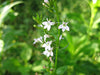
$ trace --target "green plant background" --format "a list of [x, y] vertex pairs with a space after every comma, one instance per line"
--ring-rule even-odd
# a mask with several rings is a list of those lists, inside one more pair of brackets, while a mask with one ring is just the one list
[[[0, 0], [0, 51], [1, 49], [0, 56], [0, 75], [36, 75], [37, 72], [40, 75], [49, 75], [48, 72], [43, 69], [44, 64], [45, 65], [47, 66], [49, 62], [45, 56], [41, 54], [43, 51], [43, 49], [39, 47], [39, 44], [33, 45], [33, 39], [41, 35], [42, 34], [40, 29], [36, 29], [34, 26], [39, 24], [36, 21], [38, 20], [39, 22], [43, 21], [47, 17], [54, 21], [53, 17], [54, 15], [49, 12], [47, 8], [43, 8], [42, 4], [43, 0], [19, 0], [21, 1], [15, 0]], [[91, 0], [58, 0], [58, 6], [60, 18], [60, 21], [65, 21], [69, 22], [68, 26], [70, 27], [70, 31], [68, 32], [63, 33], [64, 38], [60, 43], [60, 48], [58, 52], [58, 58], [57, 75], [100, 75], [100, 0], [97, 0], [97, 3], [93, 5]], [[54, 32], [53, 30], [51, 33], [56, 33], [56, 28]], [[36, 17], [36, 20], [33, 18]], [[43, 15], [41, 16], [38, 15]]]

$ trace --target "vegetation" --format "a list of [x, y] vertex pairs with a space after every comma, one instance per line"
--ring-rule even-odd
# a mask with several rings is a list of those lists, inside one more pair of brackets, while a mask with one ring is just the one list
[[[44, 0], [0, 0], [0, 75], [100, 75], [100, 0], [82, 0], [84, 1], [78, 0], [49, 0], [49, 3], [44, 2]], [[53, 52], [52, 61], [54, 62], [51, 62], [49, 57], [43, 55], [44, 48], [40, 47], [41, 45], [40, 43], [34, 44], [33, 43], [35, 38], [37, 38], [44, 35], [44, 32], [50, 34], [51, 36], [52, 34], [51, 39], [55, 39], [53, 45], [52, 43], [53, 48]], [[40, 27], [37, 26], [41, 25], [44, 21], [47, 21], [47, 18], [51, 21], [56, 23], [56, 25], [52, 26], [52, 29], [48, 32], [44, 29]], [[70, 28], [70, 32], [66, 31], [63, 32], [57, 29], [62, 22], [68, 22], [68, 27]], [[63, 39], [59, 41], [59, 34], [62, 34], [63, 38]]]

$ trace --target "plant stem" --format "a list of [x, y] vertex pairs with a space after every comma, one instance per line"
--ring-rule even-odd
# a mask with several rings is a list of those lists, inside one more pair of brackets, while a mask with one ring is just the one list
[[[59, 42], [60, 30], [58, 28], [58, 32], [56, 44], [56, 50], [55, 63], [55, 70], [54, 74], [56, 75], [57, 64], [57, 60], [59, 47]], [[54, 1], [55, 11], [57, 12], [55, 12], [57, 19], [58, 24], [57, 25], [57, 29], [59, 25], [59, 16], [57, 4], [57, 0]]]
[[50, 58], [48, 58], [49, 62], [49, 63], [48, 66], [49, 64], [48, 70], [49, 68], [49, 75], [50, 75], [50, 67], [51, 61], [50, 63]]
[[91, 11], [91, 15], [89, 27], [88, 32], [90, 36], [90, 33], [92, 29], [94, 18], [96, 14], [97, 11], [93, 4], [90, 4]]
[[89, 29], [90, 31], [93, 24], [94, 14], [93, 10], [94, 12], [94, 9], [92, 5], [91, 7], [91, 15], [89, 27]]

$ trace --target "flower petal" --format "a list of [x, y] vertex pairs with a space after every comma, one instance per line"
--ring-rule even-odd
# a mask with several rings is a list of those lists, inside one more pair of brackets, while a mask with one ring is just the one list
[[66, 30], [69, 31], [69, 27], [67, 26], [66, 25]]

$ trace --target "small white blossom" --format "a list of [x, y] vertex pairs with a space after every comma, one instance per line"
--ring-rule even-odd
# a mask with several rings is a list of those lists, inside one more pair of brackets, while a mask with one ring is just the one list
[[51, 50], [52, 48], [51, 47], [52, 41], [48, 41], [41, 46], [46, 48], [44, 49], [46, 50]]
[[67, 26], [68, 22], [63, 22], [63, 24], [59, 25], [58, 29], [62, 29], [63, 33], [65, 30], [69, 31], [69, 27]]
[[62, 38], [62, 35], [60, 35], [59, 40], [63, 39]]
[[48, 39], [50, 36], [46, 34], [44, 36], [44, 40], [45, 42], [47, 37]]
[[33, 44], [36, 44], [38, 42], [44, 43], [42, 41], [42, 37], [35, 39], [34, 40]]
[[62, 35], [60, 35], [59, 40], [64, 39], [63, 37], [62, 39]]
[[97, 1], [98, 0], [92, 0], [92, 1], [94, 5]]
[[47, 29], [48, 31], [52, 28], [50, 27], [56, 23], [46, 20], [48, 21], [43, 22], [42, 24], [44, 25], [44, 29]]
[[53, 54], [52, 50], [48, 50], [50, 51], [46, 50], [42, 53], [48, 57], [51, 56], [53, 56]]
[[45, 4], [46, 3], [50, 2], [48, 0], [44, 0]]

